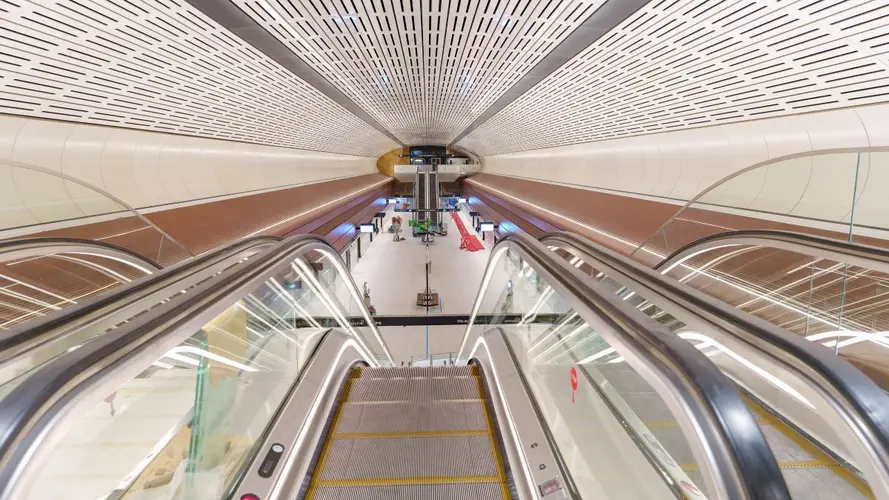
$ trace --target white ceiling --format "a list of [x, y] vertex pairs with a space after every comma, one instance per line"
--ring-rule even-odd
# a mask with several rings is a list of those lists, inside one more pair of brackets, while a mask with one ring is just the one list
[[0, 113], [89, 123], [320, 151], [378, 157], [398, 144], [263, 54], [231, 34], [182, 0], [0, 0]]
[[232, 0], [240, 8], [406, 144], [447, 144], [592, 14], [605, 0]]
[[654, 0], [458, 142], [458, 146], [484, 156], [733, 122], [889, 101], [889, 2], [882, 0]]
[[[277, 40], [243, 18], [291, 58], [290, 50], [346, 96], [336, 102], [282, 65], [225, 29], [184, 0], [0, 0], [0, 112], [313, 150], [376, 156], [398, 145], [375, 127], [387, 129], [405, 144], [448, 144], [478, 118], [480, 125], [456, 143], [457, 147], [482, 155], [543, 148], [731, 122], [889, 101], [889, 0], [653, 0], [495, 114], [497, 100], [521, 93], [513, 88], [523, 77], [546, 73], [535, 66], [543, 60], [565, 60], [557, 46], [576, 30], [579, 35], [589, 29], [584, 23], [606, 0], [229, 0]], [[342, 106], [350, 100], [367, 113], [369, 124]]]

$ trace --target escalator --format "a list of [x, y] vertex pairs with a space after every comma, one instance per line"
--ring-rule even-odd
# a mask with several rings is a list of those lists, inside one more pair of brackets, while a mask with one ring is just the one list
[[[770, 447], [794, 498], [830, 498], [861, 499], [874, 498], [874, 493], [864, 478], [864, 473], [850, 462], [868, 463], [849, 441], [838, 437], [833, 433], [839, 425], [829, 416], [831, 404], [817, 405], [817, 397], [810, 392], [796, 390], [800, 385], [792, 368], [769, 359], [775, 352], [763, 344], [782, 344], [780, 357], [794, 352], [796, 357], [815, 359], [824, 370], [818, 375], [823, 392], [827, 392], [846, 383], [836, 380], [845, 377], [857, 378], [861, 392], [881, 396], [875, 385], [836, 358], [788, 332], [773, 327], [728, 307], [717, 307], [723, 325], [712, 324], [706, 329], [700, 319], [706, 317], [706, 300], [700, 295], [646, 268], [575, 235], [554, 233], [541, 236], [541, 241], [587, 264], [587, 271], [604, 283], [625, 300], [694, 344], [712, 359], [736, 382]], [[593, 354], [597, 368], [620, 394], [630, 394], [627, 400], [653, 434], [661, 436], [667, 452], [674, 457], [689, 456], [685, 442], [666, 436], [678, 427], [657, 403], [651, 404], [650, 389], [645, 381], [633, 376], [614, 354], [600, 350]], [[878, 426], [885, 425], [881, 408], [870, 408], [872, 424]], [[745, 338], [751, 343], [760, 342], [759, 349], [737, 342]], [[785, 401], [794, 398], [801, 400], [810, 408]], [[689, 268], [685, 272], [706, 272], [699, 268]], [[677, 252], [677, 256], [691, 254], [692, 250]], [[777, 408], [794, 408], [788, 413]], [[694, 476], [695, 467], [686, 466]]]
[[[725, 368], [536, 241], [522, 234], [504, 237], [493, 251], [454, 367], [398, 367], [337, 252], [319, 237], [300, 236], [284, 240], [242, 262], [214, 272], [184, 292], [144, 298], [144, 310], [94, 335], [77, 348], [54, 357], [20, 378], [0, 404], [0, 498], [239, 499], [513, 498], [518, 499], [616, 498], [745, 499], [819, 498], [786, 483], [767, 437]], [[872, 435], [874, 461], [887, 451], [886, 434], [865, 408], [846, 406], [840, 397], [840, 416]], [[879, 463], [864, 469], [878, 499], [883, 468]], [[885, 403], [862, 387], [858, 400], [871, 405]], [[799, 378], [811, 385], [812, 372], [802, 372]]]
[[350, 375], [320, 452], [320, 457], [302, 498], [310, 500], [393, 498], [470, 498], [505, 500], [512, 498], [497, 434], [490, 413], [479, 369], [474, 366], [451, 367], [357, 368]]
[[50, 361], [155, 306], [159, 305], [232, 267], [244, 262], [252, 256], [279, 242], [280, 238], [263, 236], [248, 239], [177, 264], [164, 269], [152, 268], [126, 251], [109, 245], [68, 238], [38, 238], [0, 243], [0, 258], [8, 260], [63, 253], [97, 255], [116, 260], [125, 260], [132, 266], [140, 265], [153, 270], [151, 275], [119, 284], [116, 288], [95, 296], [92, 300], [74, 304], [53, 315], [47, 315], [9, 328], [0, 335], [0, 394], [9, 389], [17, 379], [27, 375]]

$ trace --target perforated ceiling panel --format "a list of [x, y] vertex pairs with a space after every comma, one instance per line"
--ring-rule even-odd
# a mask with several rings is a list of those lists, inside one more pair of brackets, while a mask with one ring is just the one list
[[889, 2], [882, 0], [654, 0], [460, 141], [458, 145], [483, 156], [744, 120], [889, 101]]
[[52, 1], [0, 0], [0, 113], [92, 123], [304, 149], [371, 156], [378, 156], [398, 145], [314, 88], [220, 27], [181, 0], [56, 0]]
[[232, 0], [247, 14], [323, 75], [406, 144], [444, 144], [449, 142], [556, 46], [602, 4], [604, 0]]

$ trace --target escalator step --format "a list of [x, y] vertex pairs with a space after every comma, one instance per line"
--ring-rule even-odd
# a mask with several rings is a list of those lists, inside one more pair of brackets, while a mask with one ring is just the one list
[[342, 406], [337, 429], [337, 433], [377, 433], [414, 432], [487, 430], [487, 422], [483, 404], [480, 400], [452, 402], [373, 404], [361, 404], [347, 403]]

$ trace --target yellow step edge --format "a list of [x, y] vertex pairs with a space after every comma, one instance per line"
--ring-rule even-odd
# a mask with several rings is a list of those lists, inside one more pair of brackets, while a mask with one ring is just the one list
[[[508, 480], [506, 476], [504, 462], [501, 456], [499, 446], [496, 438], [494, 434], [494, 427], [493, 418], [487, 404], [483, 404], [483, 409], [487, 422], [489, 442], [491, 447], [492, 457], [495, 463], [502, 500], [509, 500], [511, 496], [508, 485]], [[483, 398], [485, 394], [484, 386], [480, 376], [476, 376], [476, 381], [479, 397]], [[473, 365], [473, 374], [479, 373], [478, 368]]]
[[805, 461], [779, 461], [778, 464], [780, 468], [827, 468], [844, 467], [843, 465], [834, 461], [826, 462], [819, 460], [809, 460]]
[[429, 485], [440, 484], [492, 483], [496, 483], [500, 481], [499, 476], [447, 476], [443, 477], [416, 477], [394, 478], [369, 478], [337, 480], [322, 480], [318, 482], [317, 487], [350, 487], [375, 486]]
[[[305, 499], [308, 500], [313, 500], [317, 489], [320, 482], [320, 478], [324, 470], [332, 441], [330, 438], [324, 441], [318, 463], [309, 484]], [[336, 403], [336, 407], [330, 427], [329, 434], [336, 434], [336, 431], [344, 402], [348, 401], [353, 381], [357, 379], [351, 376], [346, 382], [344, 389], [339, 399]]]
[[346, 433], [338, 433], [332, 436], [333, 439], [374, 439], [397, 438], [426, 437], [468, 436], [482, 436], [491, 434], [489, 430], [452, 430], [450, 431], [426, 431], [404, 432], [386, 432], [368, 433], [364, 432]]
[[[875, 498], [867, 482], [845, 467], [841, 466], [826, 453], [779, 419], [763, 408], [750, 398], [743, 396], [744, 401], [756, 416], [767, 424], [772, 426], [802, 449], [808, 453], [816, 460], [812, 461], [824, 463], [821, 467], [826, 467], [849, 484], [869, 500]], [[784, 462], [785, 464], [800, 463], [806, 462]], [[795, 468], [788, 466], [784, 468]]]
[[344, 405], [379, 405], [402, 404], [412, 404], [410, 405], [427, 404], [454, 403], [482, 403], [486, 402], [486, 399], [483, 398], [479, 399], [458, 399], [436, 400], [425, 403], [405, 400], [391, 401], [350, 401], [344, 402]]
[[[777, 461], [779, 468], [786, 469], [817, 468], [842, 468], [843, 466], [836, 462], [825, 462], [817, 460], [811, 460], [807, 461]], [[698, 469], [698, 464], [680, 464], [679, 467], [685, 471]]]

